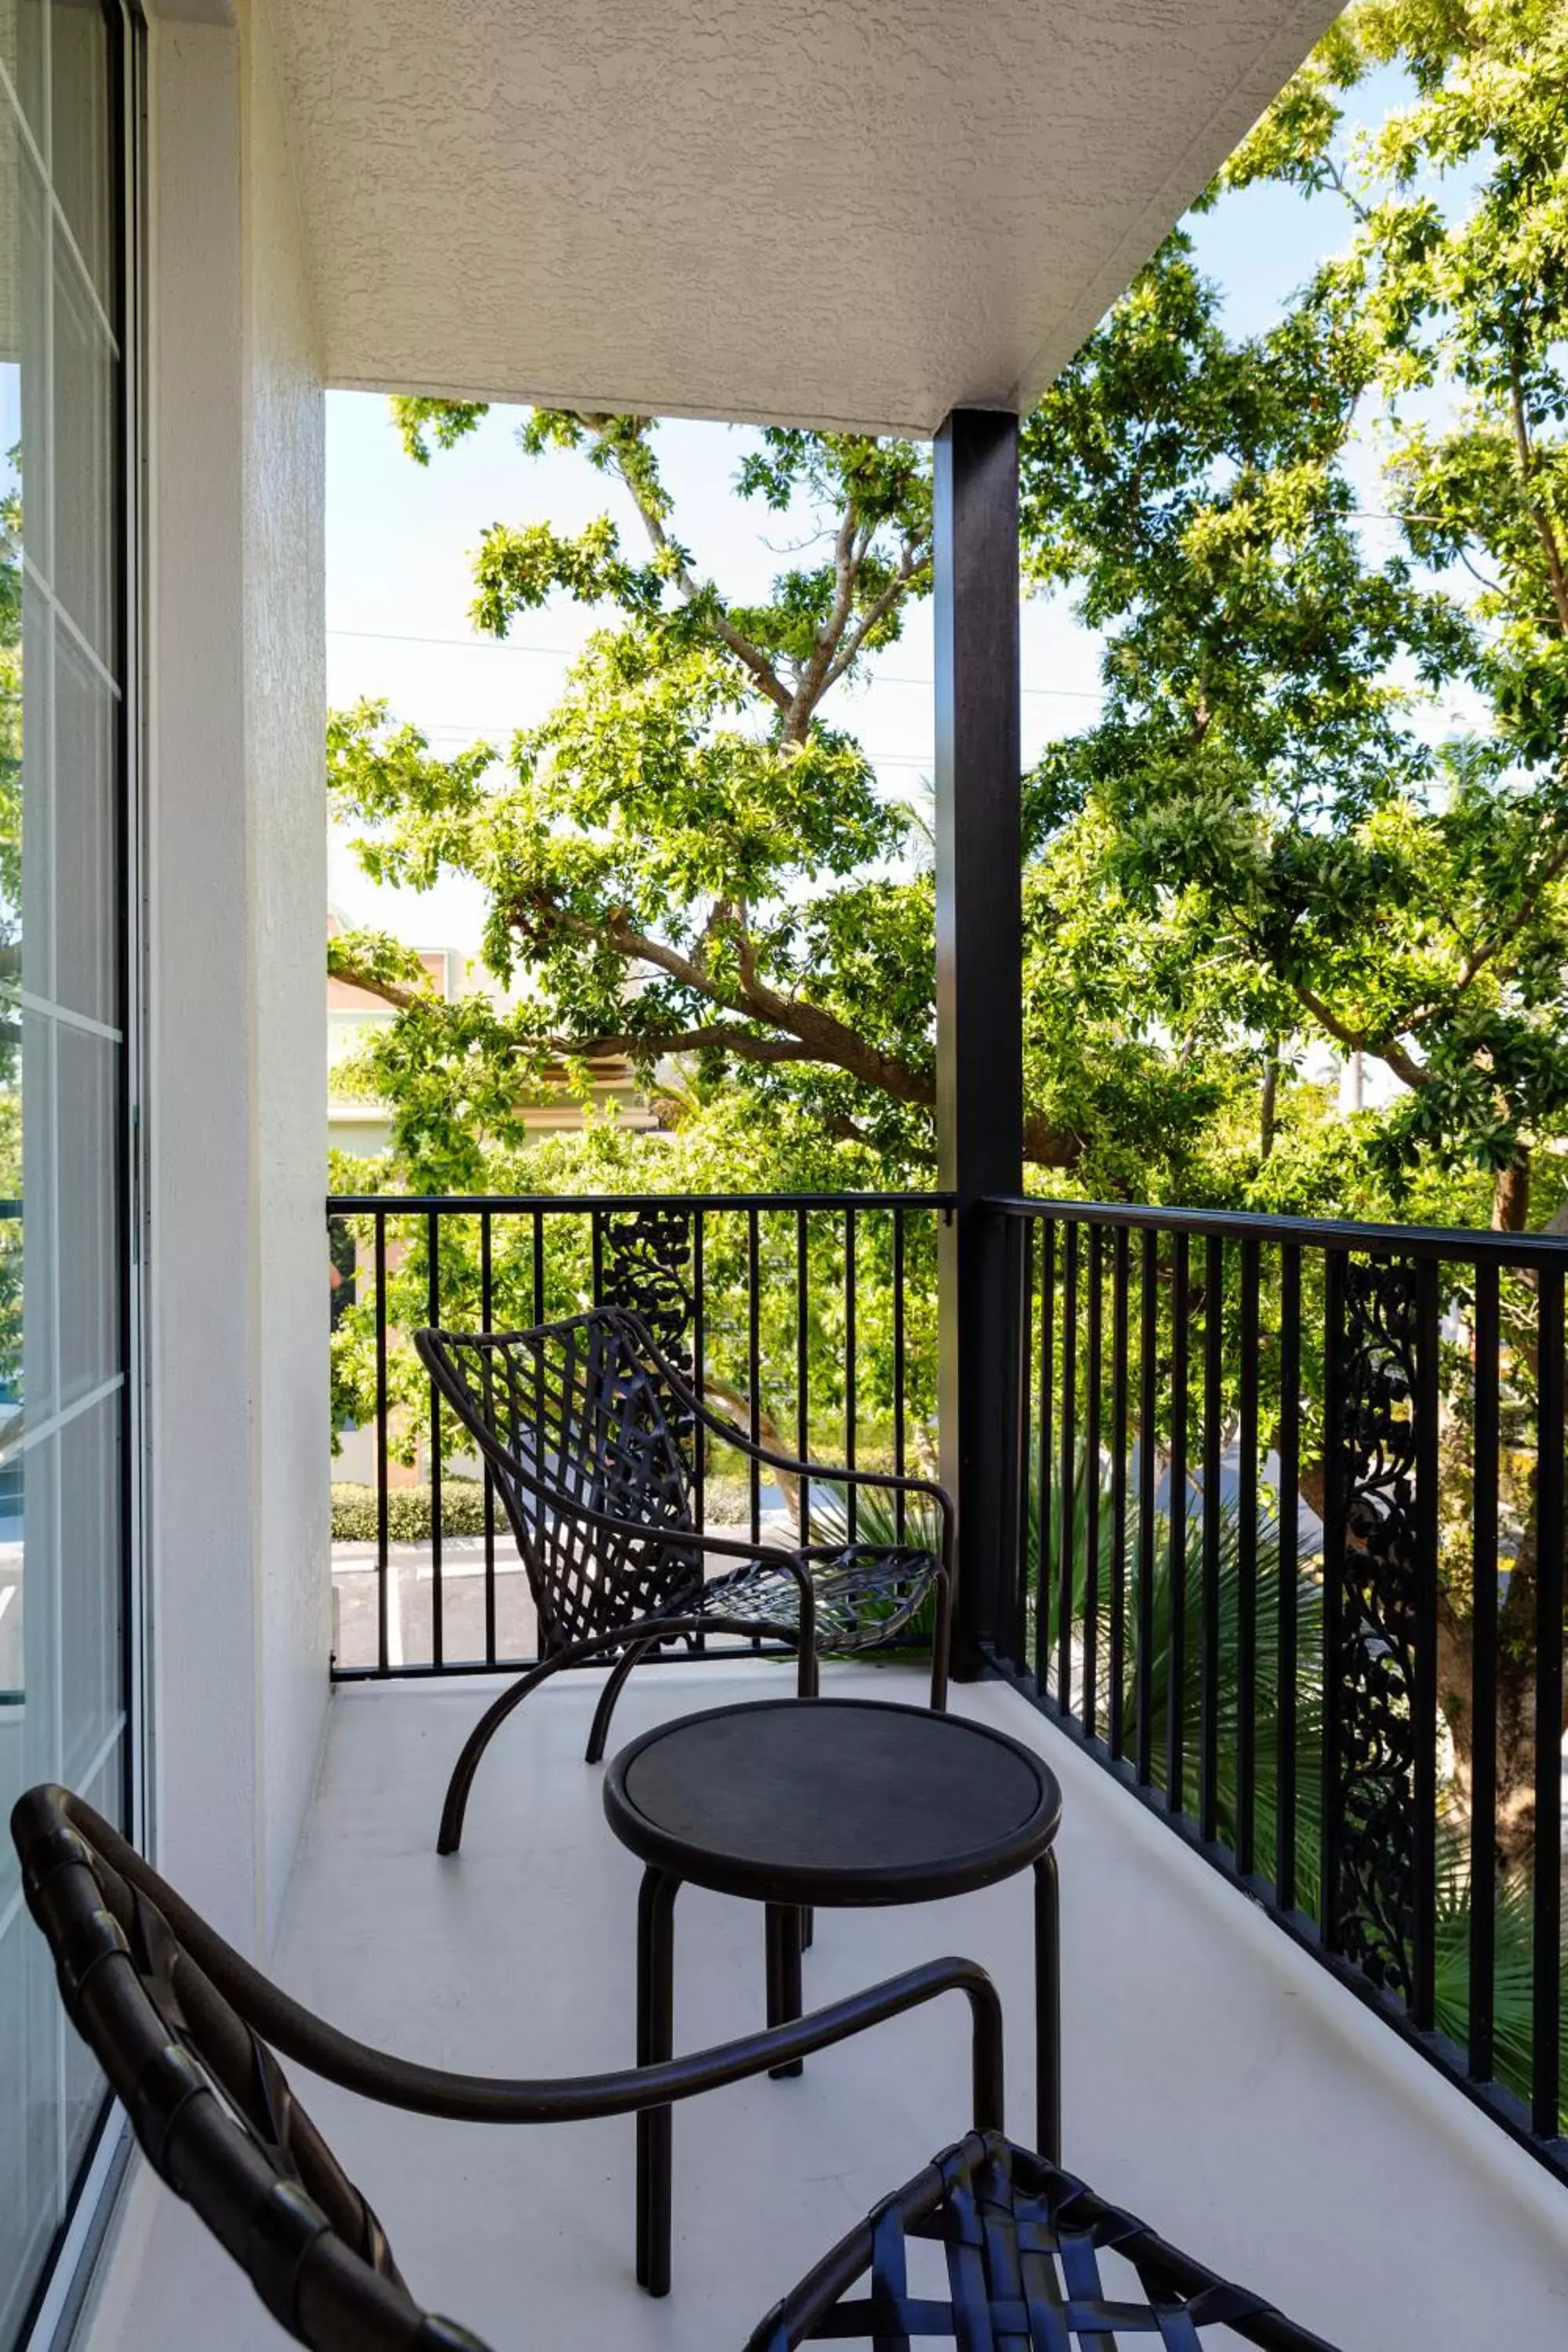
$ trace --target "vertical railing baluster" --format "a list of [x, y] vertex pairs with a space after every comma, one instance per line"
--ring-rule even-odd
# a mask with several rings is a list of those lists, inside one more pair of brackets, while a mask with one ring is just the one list
[[1257, 1601], [1259, 1475], [1258, 1449], [1258, 1379], [1260, 1255], [1258, 1238], [1249, 1236], [1241, 1244], [1238, 1326], [1239, 1368], [1237, 1546], [1237, 1695], [1236, 1856], [1237, 1868], [1244, 1875], [1253, 1872], [1256, 1850]]
[[[431, 1664], [438, 1672], [444, 1662], [444, 1574], [442, 1517], [441, 1417], [439, 1394], [433, 1379], [429, 1382], [429, 1468], [432, 1579]], [[433, 1211], [426, 1218], [427, 1289], [427, 1320], [432, 1327], [440, 1328], [440, 1219]]]
[[1555, 2139], [1562, 2135], [1562, 1815], [1564, 1570], [1564, 1294], [1561, 1263], [1542, 1265], [1539, 1275], [1535, 1763], [1533, 1841], [1532, 2033], [1532, 2127], [1540, 2137]]
[[[760, 1292], [760, 1233], [758, 1210], [753, 1206], [747, 1210], [747, 1331], [748, 1433], [753, 1446], [760, 1443], [761, 1424]], [[761, 1468], [753, 1458], [748, 1462], [749, 1483], [750, 1539], [755, 1545], [761, 1538]]]
[[[901, 1206], [894, 1209], [892, 1235], [894, 1426], [893, 1438], [895, 1476], [901, 1478], [908, 1475], [905, 1420], [907, 1389], [905, 1270], [906, 1250], [905, 1211]], [[895, 1498], [895, 1538], [900, 1546], [907, 1540], [907, 1498], [900, 1489]]]
[[1413, 1977], [1411, 2012], [1416, 2027], [1429, 2031], [1435, 2022], [1436, 1985], [1437, 1776], [1437, 1606], [1439, 1567], [1439, 1268], [1435, 1259], [1424, 1256], [1415, 1266], [1416, 1358], [1414, 1398], [1417, 1582], [1415, 1597], [1413, 1707], [1415, 1733], [1413, 1783], [1415, 1811]]
[[376, 1423], [377, 1568], [377, 1631], [379, 1672], [385, 1674], [390, 1665], [389, 1582], [388, 1391], [386, 1286], [387, 1258], [384, 1213], [377, 1212], [374, 1220], [374, 1259], [376, 1298], [374, 1329]]
[[1300, 1509], [1300, 1244], [1288, 1241], [1280, 1248], [1279, 1416], [1278, 1447], [1279, 1468], [1278, 1634], [1278, 1727], [1275, 1883], [1277, 1902], [1283, 1910], [1294, 1909], [1297, 1898], [1296, 1835], [1298, 1708], [1298, 1592]]
[[1096, 1736], [1099, 1657], [1101, 1411], [1102, 1350], [1102, 1258], [1100, 1228], [1091, 1224], [1085, 1229], [1088, 1252], [1088, 1349], [1086, 1371], [1084, 1473], [1085, 1513], [1085, 1569], [1081, 1636], [1082, 1654], [1080, 1715], [1087, 1736]]
[[1111, 1582], [1109, 1662], [1109, 1746], [1113, 1759], [1124, 1753], [1125, 1729], [1124, 1712], [1126, 1580], [1129, 1343], [1129, 1237], [1126, 1228], [1118, 1226], [1113, 1236], [1112, 1388]]
[[1496, 1969], [1499, 1521], [1500, 1308], [1497, 1265], [1483, 1263], [1475, 1273], [1473, 1378], [1472, 1527], [1472, 1673], [1469, 1866], [1470, 1881], [1468, 2064], [1472, 2080], [1486, 2082], [1493, 2077]]
[[1343, 1397], [1343, 1359], [1349, 1344], [1348, 1314], [1349, 1271], [1344, 1251], [1330, 1250], [1325, 1254], [1323, 1419], [1321, 1755], [1322, 1818], [1319, 1923], [1327, 1948], [1337, 1952], [1342, 1945], [1340, 1870], [1342, 1795], [1340, 1759], [1342, 1742], [1346, 1506], [1342, 1462], [1347, 1403]]
[[[531, 1213], [531, 1252], [532, 1322], [536, 1327], [545, 1320], [545, 1246], [543, 1213], [536, 1207]], [[545, 1389], [542, 1380], [533, 1382], [534, 1403], [532, 1435], [534, 1465], [542, 1474], [548, 1462], [545, 1414]], [[536, 1647], [540, 1639], [536, 1611], [534, 1620]]]
[[[796, 1208], [795, 1222], [796, 1454], [803, 1462], [810, 1459], [809, 1405], [809, 1320], [808, 1213], [805, 1208]], [[810, 1482], [802, 1478], [799, 1493], [799, 1529], [802, 1544], [811, 1543]]]
[[1169, 1657], [1166, 1739], [1166, 1805], [1173, 1813], [1184, 1809], [1186, 1697], [1186, 1559], [1187, 1472], [1189, 1238], [1184, 1229], [1173, 1235], [1171, 1433], [1168, 1481]]
[[1075, 1567], [1077, 1464], [1077, 1349], [1079, 1226], [1071, 1220], [1066, 1225], [1063, 1253], [1061, 1390], [1059, 1440], [1060, 1524], [1057, 1638], [1056, 1697], [1063, 1712], [1073, 1711], [1071, 1657], [1075, 1614]]
[[[703, 1210], [699, 1206], [692, 1214], [692, 1386], [699, 1402], [706, 1402], [706, 1355], [705, 1237]], [[706, 1486], [707, 1433], [700, 1420], [693, 1433], [693, 1513], [698, 1529], [706, 1528]], [[706, 1633], [700, 1629], [696, 1643], [700, 1651], [706, 1649]]]
[[1135, 1767], [1139, 1785], [1148, 1786], [1152, 1781], [1154, 1612], [1155, 1496], [1157, 1472], [1158, 1276], [1159, 1234], [1156, 1227], [1143, 1231], [1141, 1277], [1139, 1477], [1139, 1542], [1138, 1556]]
[[1203, 1421], [1203, 1523], [1200, 1687], [1199, 1820], [1201, 1837], [1212, 1843], [1218, 1835], [1219, 1743], [1219, 1697], [1222, 1681], [1220, 1583], [1224, 1345], [1224, 1243], [1218, 1236], [1208, 1237], [1205, 1252], [1205, 1339]]
[[595, 1207], [590, 1212], [592, 1303], [595, 1309], [604, 1305], [604, 1239], [602, 1213]]
[[1028, 1614], [1031, 1558], [1028, 1538], [1028, 1508], [1033, 1487], [1030, 1455], [1032, 1412], [1034, 1221], [1025, 1218], [1006, 1221], [1006, 1276], [1011, 1321], [1009, 1342], [1012, 1372], [1010, 1439], [1014, 1446], [1012, 1515], [1007, 1530], [1010, 1562], [1011, 1618], [1007, 1658], [1020, 1673], [1027, 1670], [1029, 1659]]
[[[844, 1243], [845, 1325], [845, 1466], [852, 1471], [857, 1465], [858, 1382], [857, 1277], [857, 1224], [855, 1209], [849, 1208], [845, 1211]], [[852, 1482], [847, 1488], [847, 1520], [849, 1540], [856, 1541], [858, 1530], [858, 1489]]]
[[1046, 1221], [1041, 1251], [1040, 1390], [1037, 1447], [1036, 1616], [1034, 1673], [1037, 1693], [1043, 1697], [1048, 1687], [1053, 1584], [1051, 1570], [1051, 1462], [1053, 1440], [1055, 1257], [1056, 1221]]
[[[482, 1461], [484, 1526], [484, 1612], [486, 1663], [494, 1665], [497, 1655], [497, 1602], [495, 1542], [495, 1502], [493, 1482], [488, 1461]], [[487, 1334], [491, 1330], [493, 1319], [492, 1233], [490, 1213], [487, 1209], [480, 1215], [480, 1303], [481, 1330]]]

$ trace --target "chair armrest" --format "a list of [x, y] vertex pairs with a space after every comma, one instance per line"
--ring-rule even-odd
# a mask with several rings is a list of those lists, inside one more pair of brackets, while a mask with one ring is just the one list
[[527, 2079], [468, 2075], [412, 2063], [360, 2042], [304, 2008], [236, 1951], [84, 1801], [63, 1790], [50, 1790], [47, 1799], [116, 1874], [158, 1910], [197, 1969], [256, 2035], [300, 2065], [373, 2101], [431, 2116], [495, 2125], [579, 2121], [643, 2111], [754, 2076], [828, 2047], [953, 1990], [964, 1994], [971, 2011], [976, 2126], [989, 2130], [1003, 2128], [1002, 2010], [994, 1984], [978, 1963], [957, 1957], [926, 1962], [794, 2021], [656, 2065], [574, 2077]]
[[624, 1318], [635, 1328], [641, 1345], [684, 1407], [715, 1434], [759, 1465], [819, 1484], [874, 1486], [894, 1493], [924, 1496], [937, 1507], [942, 1525], [942, 1561], [944, 1568], [952, 1562], [954, 1517], [952, 1497], [940, 1484], [932, 1480], [806, 1461], [763, 1445], [708, 1405], [661, 1349], [643, 1318], [633, 1310], [621, 1309]]

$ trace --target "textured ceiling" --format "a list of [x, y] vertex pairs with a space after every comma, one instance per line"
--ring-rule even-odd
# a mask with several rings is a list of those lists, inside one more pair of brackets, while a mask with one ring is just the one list
[[329, 379], [341, 385], [928, 433], [954, 404], [1029, 405], [1333, 17], [1335, 0], [271, 0]]

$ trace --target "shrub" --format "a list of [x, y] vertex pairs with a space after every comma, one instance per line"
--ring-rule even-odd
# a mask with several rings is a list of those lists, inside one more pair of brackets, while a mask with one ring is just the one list
[[[331, 1486], [331, 1538], [334, 1542], [375, 1542], [378, 1535], [377, 1496], [374, 1487], [352, 1482], [334, 1482]], [[470, 1478], [448, 1477], [441, 1483], [441, 1527], [444, 1537], [483, 1535], [485, 1527], [483, 1482]], [[427, 1484], [392, 1489], [388, 1496], [388, 1533], [394, 1542], [427, 1542], [432, 1535], [431, 1488]], [[504, 1520], [498, 1506], [497, 1521], [504, 1532]]]

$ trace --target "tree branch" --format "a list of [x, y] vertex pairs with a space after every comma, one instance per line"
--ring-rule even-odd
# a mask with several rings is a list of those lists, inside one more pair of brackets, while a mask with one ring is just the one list
[[1480, 971], [1499, 956], [1533, 917], [1544, 891], [1568, 869], [1568, 836], [1548, 859], [1522, 899], [1517, 911], [1491, 941], [1474, 950], [1462, 967], [1457, 985], [1458, 992], [1468, 989]]
[[628, 1032], [582, 1038], [556, 1036], [528, 1040], [528, 1048], [558, 1062], [611, 1058], [641, 1059], [717, 1047], [750, 1061], [767, 1064], [807, 1061], [816, 1058], [797, 1039], [763, 1037], [736, 1024], [715, 1024], [667, 1033]]
[[376, 997], [399, 1012], [405, 1011], [417, 1003], [436, 1001], [432, 991], [402, 984], [376, 975], [374, 971], [340, 962], [328, 975]]
[[[760, 688], [781, 710], [788, 714], [793, 698], [764, 653], [738, 629], [721, 608], [714, 609], [711, 624], [715, 633], [752, 676]], [[616, 470], [631, 497], [656, 551], [664, 556], [671, 551], [671, 543], [661, 517], [647, 498], [616, 453], [613, 456]], [[689, 604], [697, 602], [703, 593], [684, 564], [677, 562], [673, 574], [679, 590]], [[603, 438], [611, 420], [606, 416], [580, 411], [583, 422]]]
[[1302, 983], [1292, 982], [1292, 992], [1300, 1003], [1327, 1032], [1352, 1051], [1369, 1052], [1381, 1060], [1405, 1084], [1415, 1089], [1429, 1082], [1430, 1074], [1395, 1038], [1381, 1037], [1355, 1029], [1333, 1013], [1318, 996]]
[[854, 662], [868, 636], [897, 604], [929, 554], [928, 541], [905, 542], [898, 568], [891, 581], [868, 608], [824, 676], [822, 688], [824, 692], [844, 676]]
[[1549, 515], [1530, 495], [1534, 467], [1534, 459], [1517, 358], [1510, 355], [1510, 404], [1521, 479], [1545, 559], [1560, 631], [1568, 638], [1568, 575]]

